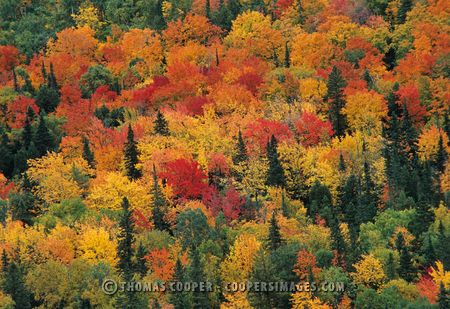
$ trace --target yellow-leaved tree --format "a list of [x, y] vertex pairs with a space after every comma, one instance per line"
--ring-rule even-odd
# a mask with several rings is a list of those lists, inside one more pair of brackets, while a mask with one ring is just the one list
[[376, 289], [380, 288], [383, 284], [386, 278], [381, 261], [376, 258], [371, 254], [367, 255], [364, 255], [360, 261], [354, 265], [356, 271], [352, 275], [355, 283], [364, 285], [368, 287]]

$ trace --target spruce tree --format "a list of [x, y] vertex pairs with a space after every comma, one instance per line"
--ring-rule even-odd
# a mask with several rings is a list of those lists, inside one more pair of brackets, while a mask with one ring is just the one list
[[450, 250], [448, 250], [448, 247], [450, 242], [450, 238], [447, 234], [444, 226], [442, 222], [442, 220], [439, 221], [437, 240], [436, 245], [436, 253], [438, 260], [440, 260], [443, 264], [446, 271], [450, 271]]
[[12, 299], [15, 303], [15, 308], [26, 309], [31, 308], [31, 293], [27, 288], [24, 281], [24, 277], [22, 269], [13, 261], [8, 265], [3, 288], [4, 292], [10, 295]]
[[285, 185], [285, 178], [284, 171], [279, 158], [277, 147], [277, 140], [273, 134], [270, 140], [267, 145], [267, 157], [269, 164], [268, 174], [266, 182], [267, 185], [271, 186], [284, 187]]
[[347, 247], [340, 228], [340, 223], [335, 210], [333, 207], [331, 214], [331, 218], [328, 224], [331, 230], [332, 248], [336, 253], [337, 251], [338, 256], [337, 258], [339, 266], [346, 268], [346, 257]]
[[42, 114], [41, 114], [39, 118], [39, 121], [37, 129], [34, 138], [34, 144], [37, 150], [37, 152], [38, 156], [42, 156], [46, 154], [49, 149], [50, 151], [53, 147], [53, 139], [47, 126], [45, 119]]
[[284, 241], [282, 238], [279, 226], [276, 217], [276, 212], [274, 211], [271, 218], [270, 223], [268, 241], [268, 247], [271, 251], [275, 251], [277, 249], [282, 245]]
[[445, 166], [448, 156], [446, 149], [443, 142], [442, 133], [439, 137], [438, 145], [438, 149], [435, 160], [435, 165], [436, 169], [439, 173], [443, 173], [445, 169]]
[[290, 66], [290, 52], [288, 44], [288, 42], [286, 42], [285, 45], [285, 53], [284, 66], [285, 68], [289, 68]]
[[363, 190], [361, 196], [361, 204], [358, 210], [358, 216], [357, 220], [358, 224], [365, 223], [372, 220], [375, 216], [377, 211], [377, 206], [376, 208], [378, 202], [377, 195], [374, 190], [375, 188], [375, 184], [372, 179], [370, 172], [370, 168], [368, 163], [366, 160], [364, 163], [364, 177]]
[[117, 255], [119, 260], [118, 263], [118, 268], [123, 277], [126, 281], [130, 281], [133, 275], [134, 269], [132, 261], [133, 253], [134, 233], [134, 224], [132, 216], [132, 213], [128, 199], [125, 196], [122, 201], [122, 211], [120, 217], [119, 225], [118, 244], [118, 251]]
[[146, 263], [145, 257], [147, 253], [145, 248], [142, 244], [142, 242], [139, 242], [139, 244], [136, 250], [136, 256], [135, 254], [136, 261], [135, 268], [135, 272], [141, 275], [141, 276], [145, 276], [148, 270]]
[[399, 276], [403, 279], [409, 282], [413, 281], [416, 275], [415, 270], [412, 263], [412, 258], [410, 253], [409, 250], [405, 244], [404, 239], [402, 233], [398, 233], [397, 238], [396, 245], [400, 255], [400, 265], [398, 271]]
[[[190, 301], [188, 295], [185, 291], [173, 291], [169, 296], [169, 301], [174, 307], [174, 309], [181, 309], [190, 308]], [[179, 258], [177, 258], [174, 271], [173, 282], [180, 282], [184, 283], [186, 281], [186, 277], [185, 270]]]
[[450, 301], [449, 294], [445, 287], [444, 283], [441, 280], [440, 284], [438, 298], [438, 308], [441, 309], [446, 309], [450, 308]]
[[40, 87], [36, 96], [36, 103], [42, 111], [43, 111], [48, 114], [54, 112], [60, 101], [60, 95], [57, 89], [51, 87], [47, 84], [42, 84]]
[[327, 186], [322, 184], [318, 181], [316, 181], [310, 190], [308, 200], [306, 204], [307, 214], [315, 223], [318, 215], [329, 223], [332, 217], [332, 198], [330, 190]]
[[[199, 252], [197, 248], [193, 248], [191, 255], [191, 262], [189, 270], [189, 280], [192, 282], [206, 282], [206, 277], [205, 277], [203, 264], [201, 261]], [[198, 289], [192, 292], [192, 302], [193, 308], [209, 308], [209, 301], [206, 293]]]
[[209, 19], [211, 19], [211, 9], [210, 0], [206, 0], [205, 7], [205, 16]]
[[164, 136], [169, 136], [170, 134], [169, 128], [168, 127], [168, 123], [163, 114], [158, 110], [154, 124], [154, 130], [155, 134], [161, 135]]
[[232, 158], [234, 164], [237, 165], [240, 163], [249, 161], [248, 160], [248, 158], [246, 146], [244, 141], [242, 135], [241, 131], [239, 130], [235, 149], [235, 153]]
[[398, 24], [402, 24], [406, 21], [407, 13], [411, 10], [413, 5], [412, 0], [400, 0], [400, 5], [398, 9], [397, 18], [397, 20]]
[[165, 218], [166, 208], [167, 202], [163, 194], [159, 185], [155, 166], [153, 166], [153, 184], [152, 193], [153, 199], [152, 216], [154, 225], [156, 229], [163, 231], [170, 231], [170, 226]]
[[25, 93], [27, 93], [32, 96], [35, 96], [35, 90], [33, 86], [30, 78], [28, 74], [25, 72], [23, 77], [24, 81], [24, 85], [22, 87], [21, 91]]
[[387, 276], [389, 280], [392, 280], [396, 278], [396, 267], [393, 253], [391, 251], [388, 256], [388, 258], [386, 262], [386, 267], [385, 271]]
[[127, 142], [125, 143], [124, 152], [125, 166], [126, 174], [130, 180], [135, 180], [141, 177], [141, 172], [137, 169], [136, 165], [138, 164], [138, 159], [139, 151], [138, 153], [137, 143], [134, 139], [134, 133], [130, 124], [128, 127]]
[[348, 226], [351, 233], [359, 233], [359, 219], [358, 217], [361, 206], [360, 195], [360, 183], [357, 177], [354, 174], [350, 175], [340, 193], [339, 194], [340, 207], [344, 215], [344, 218]]
[[334, 65], [333, 68], [328, 78], [327, 85], [327, 93], [325, 99], [329, 104], [329, 118], [333, 126], [334, 131], [336, 136], [344, 136], [347, 126], [347, 121], [345, 115], [343, 115], [342, 110], [345, 104], [343, 90], [347, 83], [343, 78], [340, 70]]
[[83, 145], [83, 149], [82, 156], [84, 160], [88, 163], [91, 168], [95, 168], [95, 160], [94, 155], [90, 148], [90, 143], [87, 137], [85, 136], [83, 136], [83, 141], [82, 139]]
[[344, 158], [342, 154], [343, 153], [340, 153], [339, 160], [338, 170], [341, 172], [345, 172], [346, 168], [346, 166]]
[[[224, 0], [219, 0], [219, 5], [218, 9], [213, 15], [212, 20], [214, 24], [222, 28], [223, 29], [228, 30], [231, 28], [231, 24], [230, 13], [226, 4]], [[216, 61], [217, 59], [217, 48], [216, 50]], [[216, 63], [217, 65], [217, 60]]]
[[433, 243], [430, 235], [428, 235], [426, 241], [427, 239], [426, 245], [424, 251], [424, 255], [426, 259], [427, 263], [427, 265], [430, 265], [434, 263], [437, 259], [436, 251], [435, 251]]

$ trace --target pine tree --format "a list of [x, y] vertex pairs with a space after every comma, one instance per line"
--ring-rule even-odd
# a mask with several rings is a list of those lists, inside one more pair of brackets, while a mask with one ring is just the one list
[[24, 81], [24, 85], [22, 87], [21, 91], [25, 93], [27, 93], [32, 96], [35, 96], [35, 90], [33, 86], [30, 78], [28, 74], [25, 72], [23, 77]]
[[408, 248], [406, 247], [402, 233], [398, 233], [397, 238], [396, 245], [400, 255], [400, 265], [398, 271], [399, 276], [403, 279], [409, 282], [413, 280], [414, 280], [416, 274], [412, 262], [412, 258]]
[[382, 60], [385, 64], [388, 71], [392, 71], [395, 67], [397, 64], [397, 52], [395, 48], [392, 44], [391, 39], [387, 39], [387, 44], [389, 47], [388, 51], [385, 54]]
[[227, 3], [227, 8], [229, 12], [230, 28], [226, 28], [229, 30], [231, 27], [231, 21], [234, 21], [236, 18], [241, 12], [241, 5], [239, 0], [228, 0]]
[[331, 232], [332, 244], [332, 249], [337, 253], [337, 257], [338, 263], [341, 267], [346, 267], [346, 257], [347, 247], [340, 228], [340, 223], [335, 210], [334, 207], [331, 212], [331, 218], [328, 224], [330, 228]]
[[130, 180], [135, 180], [141, 177], [141, 172], [137, 169], [136, 165], [138, 164], [138, 159], [139, 151], [138, 153], [137, 143], [134, 139], [134, 133], [130, 124], [128, 127], [127, 142], [125, 143], [124, 152], [125, 164], [126, 174]]
[[332, 198], [330, 190], [327, 186], [322, 184], [318, 181], [316, 181], [310, 190], [308, 200], [308, 204], [306, 202], [307, 214], [315, 223], [318, 215], [329, 223], [332, 218]]
[[398, 24], [402, 24], [405, 23], [407, 15], [407, 13], [411, 10], [413, 5], [412, 0], [400, 0], [400, 4], [397, 15], [397, 20]]
[[249, 161], [248, 160], [248, 158], [246, 146], [244, 141], [242, 135], [241, 131], [239, 130], [237, 138], [237, 141], [235, 149], [235, 153], [233, 156], [233, 162], [236, 166], [237, 165], [240, 163]]
[[346, 170], [346, 166], [344, 158], [341, 152], [340, 154], [339, 161], [338, 170], [341, 172], [345, 172]]
[[445, 228], [442, 222], [442, 220], [439, 221], [437, 240], [436, 245], [436, 251], [437, 259], [441, 261], [443, 264], [445, 270], [450, 270], [450, 250], [448, 250], [448, 245], [450, 242], [450, 237], [448, 236], [447, 236]]
[[83, 149], [82, 156], [84, 160], [88, 163], [90, 167], [94, 169], [95, 167], [95, 160], [94, 155], [90, 148], [90, 143], [87, 137], [83, 136], [83, 141], [82, 139], [83, 145]]
[[50, 87], [46, 84], [42, 84], [40, 87], [36, 96], [36, 103], [42, 111], [43, 111], [48, 114], [54, 112], [60, 101], [60, 95], [57, 89]]
[[[189, 280], [192, 282], [206, 282], [205, 277], [203, 264], [201, 261], [199, 252], [197, 248], [193, 248], [191, 255], [191, 262], [189, 270]], [[192, 302], [193, 308], [209, 308], [209, 301], [207, 295], [204, 291], [199, 291], [198, 289], [192, 293]]]
[[290, 66], [290, 50], [288, 44], [288, 42], [286, 42], [285, 45], [285, 53], [284, 66], [285, 68], [289, 68]]
[[[215, 25], [219, 26], [223, 29], [230, 30], [231, 26], [230, 12], [229, 11], [227, 6], [226, 5], [224, 0], [219, 0], [219, 5], [218, 9], [213, 15], [212, 20]], [[217, 57], [217, 52], [216, 55]]]
[[170, 231], [170, 226], [167, 222], [165, 218], [166, 208], [167, 203], [159, 185], [155, 166], [153, 166], [153, 184], [152, 193], [153, 199], [152, 216], [155, 228], [162, 231], [167, 230], [165, 231]]
[[28, 290], [24, 282], [24, 277], [23, 272], [17, 264], [13, 261], [8, 265], [3, 288], [4, 292], [10, 295], [15, 303], [15, 308], [26, 309], [31, 308], [31, 294]]
[[158, 109], [157, 114], [154, 124], [154, 130], [155, 134], [161, 135], [164, 136], [169, 136], [170, 134], [169, 128], [168, 127], [168, 123], [163, 114], [162, 114]]
[[141, 275], [141, 276], [145, 276], [148, 270], [146, 263], [145, 257], [147, 253], [145, 248], [142, 244], [140, 241], [136, 251], [136, 256], [135, 272]]
[[345, 115], [342, 114], [342, 110], [345, 104], [343, 90], [347, 83], [343, 78], [339, 69], [334, 65], [333, 68], [328, 78], [327, 85], [327, 93], [325, 98], [329, 103], [329, 118], [333, 126], [334, 131], [336, 136], [343, 136], [347, 127], [347, 121]]
[[134, 224], [132, 216], [132, 213], [128, 199], [125, 196], [122, 201], [122, 212], [120, 218], [119, 224], [118, 245], [118, 251], [117, 255], [119, 259], [118, 264], [118, 268], [120, 272], [123, 276], [126, 281], [130, 281], [133, 275], [133, 271], [134, 269], [132, 261], [133, 253], [133, 249], [132, 247], [135, 240], [134, 237]]
[[361, 204], [358, 210], [358, 216], [357, 220], [358, 224], [365, 223], [372, 220], [375, 216], [377, 211], [377, 207], [376, 206], [378, 202], [377, 195], [374, 191], [375, 185], [371, 177], [369, 164], [366, 160], [364, 163], [364, 179], [363, 190], [361, 196]]
[[275, 211], [274, 211], [271, 218], [270, 223], [268, 241], [268, 246], [271, 251], [275, 251], [277, 249], [282, 245], [284, 241], [281, 236], [280, 229], [277, 222], [276, 215]]
[[282, 215], [287, 218], [289, 218], [289, 211], [288, 206], [285, 199], [285, 194], [284, 190], [283, 190], [281, 198], [281, 205]]
[[438, 298], [438, 308], [441, 309], [446, 309], [450, 308], [450, 301], [449, 294], [445, 287], [444, 283], [441, 280], [440, 284]]
[[430, 265], [433, 263], [437, 260], [437, 256], [434, 248], [432, 240], [430, 235], [428, 235], [424, 255], [426, 259], [428, 265]]
[[38, 125], [37, 130], [35, 134], [34, 140], [34, 144], [36, 147], [38, 156], [42, 156], [46, 154], [49, 149], [50, 151], [53, 147], [53, 139], [47, 126], [45, 119], [42, 114], [40, 116]]
[[[186, 292], [184, 291], [175, 291], [169, 295], [169, 301], [174, 307], [174, 309], [179, 309], [190, 308], [190, 303], [189, 298]], [[185, 277], [185, 270], [179, 258], [177, 258], [174, 271], [173, 282], [185, 282], [186, 278]]]
[[266, 184], [270, 186], [274, 186], [285, 187], [285, 178], [284, 171], [279, 158], [277, 147], [277, 140], [273, 134], [271, 138], [267, 145], [267, 156], [269, 164], [268, 176], [267, 177]]
[[348, 225], [350, 232], [359, 233], [359, 219], [358, 217], [361, 206], [360, 195], [360, 184], [358, 178], [352, 174], [347, 180], [339, 195], [340, 207], [344, 215], [344, 219]]
[[6, 274], [7, 270], [8, 272], [9, 260], [5, 249], [3, 249], [2, 252], [2, 261], [1, 268], [3, 273]]
[[167, 24], [163, 14], [163, 0], [157, 0], [154, 5], [151, 9], [151, 13], [150, 16], [152, 16], [151, 21], [150, 19], [149, 24], [150, 28], [157, 30], [162, 30], [166, 28]]
[[275, 48], [273, 50], [273, 54], [272, 58], [273, 62], [277, 68], [280, 66], [280, 62], [279, 61], [277, 52]]

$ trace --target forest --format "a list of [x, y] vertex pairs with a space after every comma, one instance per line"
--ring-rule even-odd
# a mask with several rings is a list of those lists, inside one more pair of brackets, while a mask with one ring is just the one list
[[[117, 308], [326, 309], [449, 309], [450, 303], [450, 4], [444, 0], [0, 0], [0, 308]], [[137, 283], [204, 282], [214, 287], [208, 291], [183, 289], [143, 291], [117, 286]], [[289, 290], [226, 289], [231, 283], [281, 283], [319, 287]], [[343, 290], [322, 288], [331, 284], [344, 285]], [[110, 282], [117, 287], [111, 293], [105, 289]]]

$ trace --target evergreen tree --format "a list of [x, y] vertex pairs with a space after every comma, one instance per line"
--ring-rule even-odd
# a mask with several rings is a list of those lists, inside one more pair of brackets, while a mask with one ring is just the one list
[[450, 237], [448, 236], [447, 236], [445, 228], [442, 222], [442, 220], [440, 220], [438, 228], [438, 232], [436, 246], [436, 251], [437, 259], [441, 261], [443, 264], [445, 270], [450, 270], [450, 250], [448, 250], [448, 246], [450, 242]]
[[437, 257], [433, 244], [432, 240], [430, 235], [427, 236], [427, 241], [426, 246], [424, 251], [424, 255], [426, 259], [428, 265], [430, 265], [434, 263], [437, 259]]
[[4, 128], [0, 126], [0, 172], [2, 172], [5, 176], [9, 178], [13, 174], [14, 166], [12, 148], [10, 144], [9, 138]]
[[167, 203], [159, 185], [155, 166], [153, 166], [153, 184], [152, 193], [153, 199], [152, 216], [155, 228], [162, 231], [166, 230], [170, 232], [170, 227], [169, 223], [165, 220], [166, 207]]
[[[218, 9], [213, 15], [212, 21], [215, 25], [219, 26], [223, 29], [230, 30], [231, 26], [230, 12], [229, 11], [227, 6], [226, 5], [224, 0], [220, 0]], [[217, 48], [216, 51], [216, 65], [218, 60], [217, 55]]]
[[345, 172], [346, 168], [346, 166], [344, 158], [341, 152], [340, 154], [339, 161], [338, 170], [341, 172]]
[[396, 245], [400, 255], [400, 265], [398, 271], [399, 276], [403, 279], [409, 282], [410, 282], [415, 279], [416, 273], [412, 263], [412, 258], [408, 248], [406, 247], [402, 233], [398, 233], [397, 238]]
[[229, 22], [230, 27], [226, 29], [228, 30], [231, 29], [231, 21], [234, 21], [239, 14], [241, 13], [241, 5], [239, 0], [228, 0], [227, 3], [227, 8], [229, 13], [229, 17], [230, 23]]
[[129, 281], [132, 279], [134, 267], [132, 261], [133, 253], [133, 249], [132, 247], [135, 240], [134, 237], [134, 224], [132, 216], [132, 213], [128, 199], [124, 196], [122, 203], [122, 212], [120, 218], [119, 224], [118, 245], [118, 251], [117, 255], [119, 259], [118, 264], [118, 268], [120, 272], [124, 277], [125, 281]]
[[322, 184], [318, 181], [316, 181], [310, 190], [308, 199], [308, 203], [306, 203], [307, 213], [308, 216], [314, 220], [312, 221], [316, 223], [317, 215], [324, 219], [328, 222], [332, 219], [332, 198], [330, 190], [327, 186]]
[[347, 252], [346, 244], [341, 231], [340, 226], [339, 220], [336, 213], [335, 209], [333, 208], [331, 212], [331, 218], [329, 222], [329, 226], [331, 231], [332, 245], [332, 249], [336, 251], [338, 255], [338, 264], [342, 267], [346, 268], [346, 250]]
[[148, 270], [146, 263], [145, 257], [147, 253], [145, 248], [142, 244], [140, 241], [136, 251], [136, 257], [135, 272], [141, 275], [141, 276], [145, 276]]
[[285, 199], [285, 194], [284, 190], [283, 190], [281, 198], [281, 205], [282, 215], [287, 218], [289, 218], [289, 211], [288, 206]]
[[241, 131], [239, 130], [237, 138], [236, 148], [235, 149], [235, 153], [233, 156], [233, 162], [236, 166], [237, 165], [240, 163], [249, 161], [248, 160], [248, 158], [246, 146], [244, 141], [242, 135]]
[[53, 89], [58, 92], [59, 92], [59, 89], [54, 71], [53, 63], [50, 63], [50, 74], [48, 76], [48, 80], [47, 82], [49, 87]]
[[435, 164], [436, 170], [441, 173], [443, 173], [445, 169], [445, 165], [448, 157], [445, 146], [444, 145], [442, 135], [440, 135], [439, 138], [438, 146], [438, 150], [436, 155]]
[[387, 276], [389, 280], [392, 280], [396, 278], [396, 267], [393, 253], [391, 251], [388, 256], [388, 258], [386, 262], [386, 269], [385, 271]]
[[39, 118], [39, 121], [37, 129], [34, 138], [34, 144], [36, 147], [38, 156], [42, 156], [46, 154], [49, 149], [50, 151], [53, 147], [53, 139], [47, 126], [45, 119], [42, 114], [41, 114]]
[[42, 77], [44, 81], [47, 80], [47, 73], [44, 62], [42, 62], [41, 65], [41, 71]]
[[[203, 265], [201, 261], [199, 252], [197, 248], [193, 248], [192, 251], [191, 262], [189, 270], [189, 280], [192, 282], [205, 282], [206, 278], [204, 273], [204, 269]], [[204, 291], [199, 291], [198, 289], [192, 292], [192, 302], [193, 308], [209, 308], [209, 301], [207, 295]]]
[[48, 114], [54, 112], [60, 101], [60, 95], [57, 89], [53, 88], [46, 84], [42, 84], [40, 87], [36, 96], [36, 103], [42, 111], [43, 111]]
[[359, 231], [359, 219], [358, 221], [359, 209], [361, 208], [360, 195], [360, 184], [358, 178], [352, 174], [347, 180], [339, 195], [340, 197], [340, 207], [344, 215], [344, 218], [349, 227], [350, 233], [355, 233], [356, 235]]
[[8, 265], [6, 274], [4, 284], [3, 290], [8, 294], [9, 294], [15, 303], [15, 308], [26, 309], [31, 308], [31, 293], [27, 288], [24, 282], [24, 277], [23, 272], [19, 266], [13, 261]]
[[268, 176], [267, 177], [266, 184], [270, 186], [274, 186], [285, 187], [285, 178], [284, 171], [279, 158], [277, 147], [277, 140], [273, 134], [271, 138], [267, 145], [267, 156], [269, 164]]
[[385, 54], [382, 60], [385, 64], [388, 71], [392, 71], [395, 67], [397, 64], [397, 53], [395, 48], [392, 44], [391, 40], [389, 39], [388, 38], [387, 44], [389, 47], [388, 51]]
[[370, 76], [370, 72], [366, 69], [363, 74], [363, 78], [367, 85], [367, 89], [369, 90], [373, 90], [375, 88], [375, 84], [373, 79], [371, 75]]
[[[175, 291], [169, 295], [169, 301], [174, 307], [174, 309], [181, 309], [190, 308], [190, 301], [188, 295], [185, 291]], [[174, 274], [173, 279], [174, 282], [185, 282], [186, 278], [185, 277], [185, 270], [179, 258], [178, 257], [175, 266]]]
[[205, 16], [209, 19], [211, 19], [211, 9], [210, 0], [206, 0], [205, 7]]
[[25, 93], [27, 93], [32, 96], [35, 96], [35, 90], [33, 86], [30, 78], [28, 74], [24, 71], [23, 77], [22, 77], [24, 81], [24, 85], [22, 87], [21, 91]]
[[154, 130], [155, 134], [161, 135], [164, 136], [169, 136], [170, 134], [169, 128], [168, 127], [168, 123], [163, 114], [162, 114], [158, 109], [157, 114], [154, 124]]
[[397, 18], [397, 20], [398, 24], [402, 24], [406, 21], [407, 13], [412, 9], [413, 5], [412, 0], [400, 0], [400, 5], [398, 9]]
[[270, 223], [268, 241], [268, 246], [271, 251], [274, 251], [280, 247], [283, 243], [284, 242], [281, 235], [279, 226], [278, 225], [275, 211], [274, 211], [271, 218]]
[[3, 249], [2, 252], [2, 261], [1, 268], [3, 273], [6, 274], [7, 270], [8, 272], [9, 260], [5, 249]]
[[449, 139], [450, 137], [450, 106], [445, 113], [444, 116], [444, 121], [443, 128]]
[[273, 54], [272, 58], [273, 62], [277, 68], [280, 66], [280, 62], [279, 61], [277, 52], [275, 48], [273, 50]]
[[91, 168], [95, 168], [95, 160], [94, 155], [90, 148], [90, 143], [87, 137], [83, 136], [83, 141], [82, 139], [83, 145], [83, 149], [82, 156], [84, 160], [88, 163]]
[[342, 110], [345, 104], [343, 90], [347, 83], [343, 78], [340, 70], [334, 65], [333, 68], [328, 78], [327, 85], [327, 93], [325, 98], [329, 103], [329, 118], [333, 126], [334, 131], [336, 136], [343, 136], [347, 127], [347, 121], [345, 115], [342, 114]]
[[139, 153], [138, 152], [137, 143], [134, 139], [134, 133], [130, 124], [128, 127], [127, 142], [125, 143], [124, 152], [125, 164], [126, 174], [130, 180], [135, 180], [141, 177], [141, 173], [136, 167], [138, 161], [138, 157]]
[[440, 284], [438, 298], [438, 308], [441, 309], [446, 309], [450, 308], [450, 301], [449, 294], [445, 287], [444, 283], [441, 280]]
[[285, 53], [284, 66], [285, 68], [289, 68], [290, 66], [290, 50], [288, 44], [288, 42], [286, 42], [285, 45]]
[[153, 7], [152, 5], [150, 16], [153, 17], [149, 20], [149, 24], [150, 28], [157, 30], [162, 30], [166, 28], [167, 24], [163, 14], [163, 0], [156, 0], [156, 1]]
[[374, 192], [375, 184], [372, 179], [370, 172], [370, 168], [368, 163], [366, 160], [364, 163], [364, 180], [363, 189], [361, 197], [361, 204], [358, 210], [358, 216], [357, 221], [359, 224], [364, 223], [370, 221], [375, 217], [377, 210], [377, 205], [378, 201], [377, 194]]

